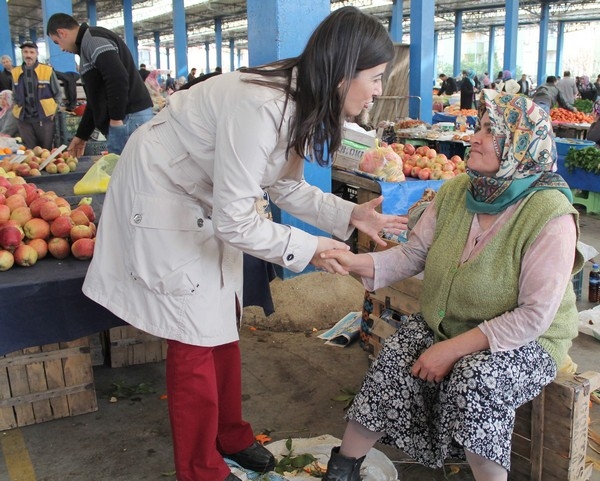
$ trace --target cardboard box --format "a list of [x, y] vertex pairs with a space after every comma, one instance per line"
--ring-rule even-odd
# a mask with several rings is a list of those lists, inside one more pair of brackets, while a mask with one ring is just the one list
[[343, 139], [346, 139], [352, 142], [364, 145], [368, 148], [375, 147], [376, 136], [362, 132], [358, 131], [352, 129], [347, 127], [343, 127], [342, 135]]
[[96, 411], [98, 410], [88, 340], [85, 336], [75, 341], [44, 345], [23, 349], [0, 357], [0, 430], [4, 430]]
[[351, 143], [343, 139], [342, 144], [338, 150], [334, 155], [333, 160], [333, 166], [337, 168], [350, 171], [354, 171], [358, 170], [359, 163], [365, 151], [367, 151], [370, 147], [356, 143]]
[[109, 339], [110, 361], [111, 367], [121, 367], [162, 361], [166, 359], [167, 347], [167, 341], [147, 333], [132, 326], [124, 326], [122, 327], [116, 327], [109, 330]]

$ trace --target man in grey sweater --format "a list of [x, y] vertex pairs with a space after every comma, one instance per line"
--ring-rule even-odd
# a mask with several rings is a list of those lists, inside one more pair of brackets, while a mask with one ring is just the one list
[[533, 101], [548, 113], [550, 113], [550, 109], [556, 104], [570, 111], [576, 112], [577, 110], [573, 105], [566, 102], [556, 85], [557, 81], [556, 76], [548, 76], [545, 83], [537, 88], [532, 98]]

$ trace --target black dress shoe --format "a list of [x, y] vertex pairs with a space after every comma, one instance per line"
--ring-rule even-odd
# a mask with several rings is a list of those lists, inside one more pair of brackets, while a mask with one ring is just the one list
[[224, 481], [241, 481], [241, 479], [232, 473], [230, 473]]
[[224, 455], [225, 457], [234, 461], [242, 467], [259, 473], [264, 473], [273, 470], [276, 464], [275, 459], [272, 453], [259, 443], [255, 441], [251, 446], [237, 453], [233, 454]]

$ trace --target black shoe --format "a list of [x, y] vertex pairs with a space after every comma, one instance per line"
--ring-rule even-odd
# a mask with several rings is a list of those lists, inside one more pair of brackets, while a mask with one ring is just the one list
[[241, 479], [232, 473], [230, 473], [224, 481], [241, 481]]
[[273, 470], [276, 464], [275, 459], [272, 453], [259, 443], [255, 441], [251, 446], [235, 454], [224, 455], [225, 457], [234, 461], [242, 467], [259, 473], [264, 473]]
[[322, 481], [361, 481], [360, 468], [365, 458], [365, 456], [358, 459], [344, 456], [339, 453], [339, 447], [334, 447], [331, 452], [331, 456], [327, 466], [327, 471]]

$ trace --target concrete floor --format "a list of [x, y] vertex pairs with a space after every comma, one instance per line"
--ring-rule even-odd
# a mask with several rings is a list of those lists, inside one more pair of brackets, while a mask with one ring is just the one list
[[[161, 396], [165, 393], [164, 362], [121, 368], [98, 367], [94, 369], [95, 383], [99, 404], [97, 412], [1, 432], [0, 443], [4, 456], [0, 457], [0, 481], [164, 481], [175, 480], [166, 402]], [[345, 392], [358, 389], [368, 364], [367, 354], [356, 344], [344, 349], [327, 346], [312, 333], [289, 333], [243, 330], [241, 334], [244, 384], [244, 413], [257, 432], [269, 431], [273, 440], [329, 434], [340, 438], [344, 430], [343, 413], [344, 403], [333, 399]], [[451, 478], [457, 481], [474, 480], [467, 465], [449, 463], [444, 470], [429, 470], [413, 463], [396, 450], [381, 447], [396, 465], [401, 481], [435, 481]], [[571, 355], [581, 371], [591, 370], [600, 371], [597, 340], [581, 334], [575, 341]], [[600, 250], [600, 216], [581, 215], [582, 241]], [[581, 310], [591, 307], [587, 302], [587, 277], [590, 266], [586, 264]], [[592, 426], [600, 432], [600, 411], [595, 404], [592, 410]], [[600, 471], [594, 471], [593, 481], [600, 481]], [[110, 402], [111, 396], [117, 396], [118, 402]]]

